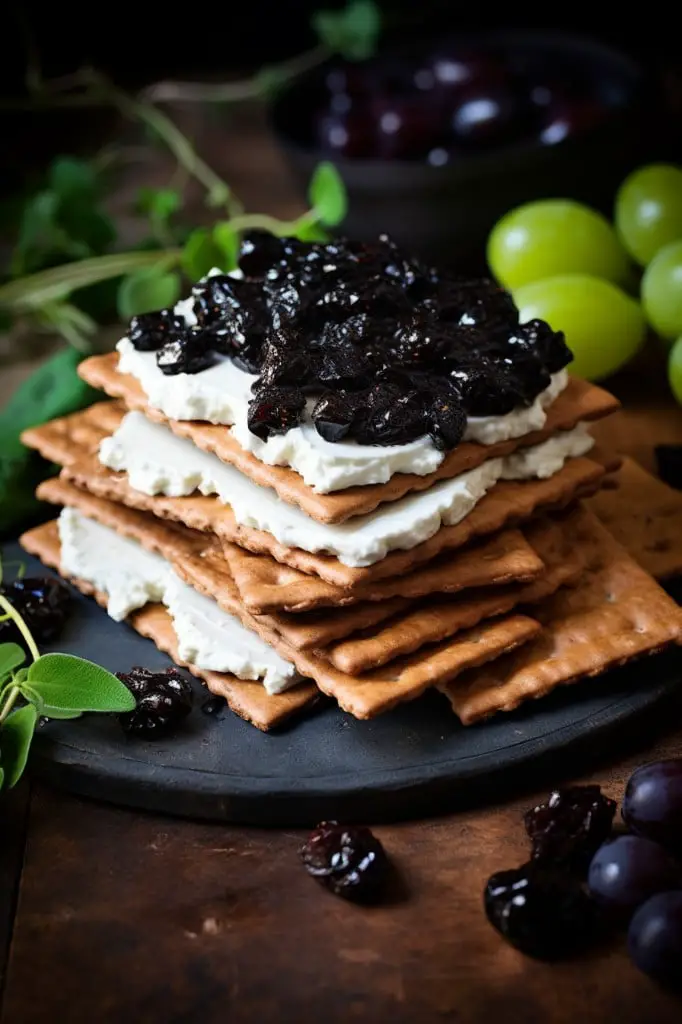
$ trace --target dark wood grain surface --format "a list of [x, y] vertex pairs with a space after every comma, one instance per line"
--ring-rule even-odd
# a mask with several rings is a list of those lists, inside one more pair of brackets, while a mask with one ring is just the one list
[[[266, 831], [165, 819], [87, 802], [37, 786], [23, 786], [0, 809], [0, 941], [7, 959], [0, 1024], [184, 1024], [341, 1022], [559, 1024], [680, 1024], [682, 1003], [659, 989], [629, 965], [621, 938], [573, 962], [552, 967], [526, 959], [504, 944], [486, 922], [481, 907], [482, 888], [490, 872], [521, 863], [528, 852], [519, 816], [557, 780], [547, 776], [513, 802], [499, 802], [491, 791], [487, 807], [440, 819], [377, 829], [401, 875], [390, 904], [371, 910], [358, 909], [323, 892], [301, 869], [296, 852], [303, 836], [295, 831]], [[615, 384], [626, 409], [599, 430], [600, 438], [652, 466], [654, 443], [682, 441], [682, 412], [670, 401], [656, 356], [650, 356]], [[682, 756], [682, 700], [669, 705], [575, 767], [574, 780], [598, 781], [617, 799], [633, 766], [659, 756]], [[294, 213], [298, 205], [261, 129], [246, 126], [241, 137], [239, 175], [253, 197], [272, 187], [273, 202], [260, 207]]]

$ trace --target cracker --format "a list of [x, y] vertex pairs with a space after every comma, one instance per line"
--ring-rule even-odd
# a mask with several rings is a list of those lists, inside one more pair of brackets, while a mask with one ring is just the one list
[[252, 613], [260, 614], [278, 611], [299, 612], [326, 606], [341, 607], [361, 601], [377, 602], [396, 597], [416, 598], [436, 593], [452, 593], [480, 586], [498, 586], [514, 581], [527, 581], [537, 578], [543, 571], [543, 563], [518, 529], [510, 529], [490, 536], [478, 544], [431, 561], [406, 574], [347, 589], [336, 587], [319, 578], [304, 574], [265, 555], [255, 555], [233, 544], [223, 544], [223, 552], [244, 603]]
[[[149, 605], [131, 615], [128, 621], [137, 632], [153, 641], [160, 650], [169, 655], [176, 664], [181, 665], [203, 680], [210, 692], [223, 697], [232, 711], [261, 730], [266, 731], [280, 725], [293, 715], [314, 705], [319, 699], [319, 693], [313, 683], [305, 682], [280, 694], [270, 695], [260, 683], [242, 680], [230, 674], [202, 670], [183, 661], [178, 656], [176, 639], [169, 613], [161, 605]], [[56, 521], [51, 521], [24, 534], [19, 540], [24, 549], [64, 576], [59, 564], [59, 537]], [[93, 587], [85, 581], [67, 577], [81, 592], [96, 599], [106, 609], [107, 599], [105, 594], [95, 592]]]
[[497, 483], [459, 524], [441, 527], [431, 538], [408, 551], [394, 551], [372, 566], [360, 568], [346, 566], [333, 556], [311, 553], [279, 544], [270, 533], [237, 525], [230, 508], [213, 497], [192, 496], [181, 498], [147, 495], [131, 488], [125, 474], [113, 472], [102, 465], [95, 454], [102, 438], [113, 432], [125, 412], [119, 403], [104, 402], [78, 413], [26, 431], [23, 436], [25, 443], [36, 448], [47, 458], [64, 466], [63, 476], [98, 496], [169, 519], [181, 522], [194, 529], [211, 533], [258, 554], [267, 554], [284, 564], [305, 573], [316, 575], [336, 586], [351, 587], [408, 572], [416, 565], [433, 559], [443, 551], [457, 549], [476, 537], [495, 532], [507, 524], [522, 522], [539, 510], [562, 507], [576, 496], [592, 492], [603, 480], [605, 470], [614, 468], [614, 459], [590, 451], [590, 457], [571, 458], [558, 473], [546, 480], [504, 481]]
[[625, 458], [619, 471], [613, 479], [613, 486], [591, 497], [587, 504], [613, 535], [642, 567], [657, 579], [666, 580], [682, 573], [682, 494], [648, 472], [632, 459]]
[[542, 697], [558, 686], [600, 674], [642, 655], [655, 653], [682, 639], [682, 610], [627, 553], [589, 510], [583, 508], [576, 523], [575, 542], [585, 556], [587, 568], [578, 587], [558, 592], [538, 609], [537, 616], [544, 628], [542, 633], [517, 654], [499, 660], [491, 670], [471, 672], [442, 688], [462, 723], [467, 725], [501, 711], [510, 711], [527, 699]]
[[[312, 652], [295, 650], [261, 620], [249, 613], [242, 603], [225, 561], [219, 559], [214, 550], [201, 551], [188, 542], [185, 556], [175, 538], [168, 551], [177, 572], [200, 592], [216, 600], [220, 607], [237, 618], [295, 666], [302, 676], [313, 679], [323, 693], [335, 698], [342, 708], [359, 718], [369, 718], [388, 710], [400, 702], [416, 698], [428, 688], [453, 679], [458, 673], [499, 656], [526, 642], [540, 630], [539, 624], [528, 616], [516, 615], [490, 622], [405, 658], [401, 658], [370, 673], [357, 676], [340, 672], [322, 656]], [[137, 513], [137, 541], [147, 548], [160, 550], [159, 541], [152, 536], [160, 526], [153, 518]], [[89, 514], [101, 521], [103, 501], [87, 495]], [[125, 535], [133, 537], [133, 520], [128, 518]], [[26, 545], [32, 543], [30, 534], [22, 540]], [[108, 520], [104, 525], [116, 526]]]
[[534, 604], [554, 594], [560, 587], [577, 583], [584, 567], [583, 559], [572, 541], [576, 512], [572, 511], [557, 521], [544, 519], [529, 525], [523, 533], [544, 562], [546, 572], [536, 581], [525, 585], [511, 584], [506, 586], [473, 590], [450, 599], [433, 599], [414, 606], [409, 610], [395, 616], [380, 629], [365, 629], [361, 635], [354, 635], [328, 647], [324, 654], [338, 670], [350, 673], [361, 673], [403, 655], [409, 654], [427, 644], [441, 641], [486, 619], [506, 614], [518, 606]]
[[[395, 597], [412, 598], [435, 592], [453, 592], [472, 587], [498, 585], [514, 581], [527, 581], [538, 577], [544, 569], [542, 561], [518, 530], [509, 530], [491, 537], [476, 547], [457, 552], [445, 561], [437, 560], [411, 574], [350, 591], [341, 590], [315, 577], [307, 576], [264, 556], [252, 555], [233, 545], [223, 545], [219, 559], [227, 559], [245, 604], [256, 615], [279, 610], [302, 611], [325, 606], [339, 607], [361, 601], [380, 601]], [[48, 479], [40, 485], [37, 492], [38, 497], [56, 504], [73, 506], [123, 534], [142, 537], [141, 542], [172, 560], [178, 538], [186, 538], [185, 548], [202, 551], [217, 547], [214, 538], [98, 497], [61, 478]]]
[[369, 513], [384, 502], [397, 500], [411, 491], [425, 490], [438, 480], [455, 477], [491, 458], [508, 454], [517, 448], [540, 443], [558, 430], [572, 428], [580, 421], [601, 418], [619, 408], [618, 400], [603, 390], [575, 378], [549, 408], [545, 428], [516, 439], [489, 446], [464, 442], [446, 456], [436, 472], [425, 476], [397, 474], [384, 484], [358, 486], [330, 494], [320, 494], [304, 483], [300, 475], [291, 469], [267, 465], [243, 449], [225, 426], [196, 421], [171, 421], [148, 405], [144, 392], [134, 377], [117, 372], [118, 353], [110, 354], [91, 357], [80, 364], [79, 373], [88, 383], [113, 397], [122, 399], [128, 408], [141, 410], [151, 419], [168, 424], [176, 434], [189, 438], [201, 449], [212, 452], [260, 485], [272, 487], [284, 501], [299, 507], [308, 515], [322, 522], [339, 523], [353, 516]]

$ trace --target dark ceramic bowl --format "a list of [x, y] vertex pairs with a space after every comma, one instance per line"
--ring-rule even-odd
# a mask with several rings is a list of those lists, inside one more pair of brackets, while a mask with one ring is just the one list
[[[559, 62], [599, 82], [606, 95], [607, 111], [597, 126], [583, 129], [553, 145], [543, 144], [535, 138], [489, 151], [459, 156], [443, 167], [431, 166], [425, 161], [333, 158], [347, 186], [351, 208], [342, 229], [346, 235], [367, 239], [385, 231], [420, 255], [442, 265], [471, 272], [483, 269], [485, 243], [489, 232], [500, 216], [518, 204], [545, 197], [572, 197], [611, 213], [615, 190], [628, 172], [653, 154], [647, 115], [651, 108], [642, 68], [628, 56], [594, 41], [563, 34], [507, 32], [457, 39], [458, 45], [490, 45], [530, 61], [536, 57]], [[313, 140], [312, 113], [320, 103], [327, 67], [302, 77], [280, 94], [271, 109], [271, 124], [303, 188], [319, 160], [331, 158]]]

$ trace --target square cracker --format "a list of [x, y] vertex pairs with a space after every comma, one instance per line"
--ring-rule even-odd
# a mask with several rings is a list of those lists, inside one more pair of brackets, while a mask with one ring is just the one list
[[[244, 607], [225, 561], [212, 552], [200, 549], [190, 536], [183, 544], [182, 531], [173, 531], [173, 537], [163, 537], [168, 526], [151, 517], [96, 499], [81, 491], [82, 503], [72, 505], [118, 532], [135, 539], [146, 548], [163, 553], [184, 580], [217, 603], [273, 647], [282, 657], [294, 664], [299, 674], [314, 680], [322, 692], [336, 699], [342, 708], [359, 718], [371, 718], [403, 701], [414, 699], [428, 688], [449, 681], [468, 668], [482, 664], [525, 643], [541, 629], [539, 623], [523, 614], [492, 620], [474, 629], [462, 632], [456, 637], [368, 673], [357, 676], [340, 672], [318, 653], [298, 650], [291, 647], [261, 619], [254, 616]], [[30, 533], [24, 539], [24, 543], [36, 543]]]
[[682, 610], [627, 553], [589, 510], [583, 508], [576, 522], [575, 543], [584, 553], [587, 567], [579, 586], [559, 592], [538, 609], [537, 616], [544, 628], [542, 633], [521, 651], [497, 662], [493, 668], [469, 673], [441, 688], [464, 725], [468, 725], [502, 710], [511, 711], [526, 699], [542, 697], [559, 685], [598, 675], [641, 655], [654, 653], [682, 639]]
[[648, 472], [632, 459], [624, 458], [620, 470], [613, 479], [613, 486], [587, 500], [587, 505], [599, 518], [613, 535], [642, 567], [657, 579], [666, 580], [682, 573], [682, 494]]
[[328, 646], [324, 654], [338, 670], [357, 674], [419, 649], [427, 644], [441, 641], [488, 618], [503, 615], [519, 607], [542, 601], [564, 586], [578, 584], [585, 563], [572, 538], [577, 513], [575, 509], [555, 521], [549, 518], [536, 521], [525, 528], [524, 534], [545, 565], [544, 574], [535, 582], [474, 590], [449, 598], [437, 598], [416, 604], [409, 609], [395, 615], [381, 627], [368, 629]]
[[394, 551], [372, 566], [357, 568], [347, 566], [331, 555], [315, 554], [279, 544], [271, 534], [238, 525], [230, 508], [214, 498], [197, 495], [182, 497], [149, 496], [130, 487], [126, 474], [114, 472], [101, 464], [95, 454], [102, 439], [116, 429], [125, 411], [121, 403], [103, 402], [77, 413], [28, 430], [23, 435], [25, 443], [41, 452], [46, 458], [63, 466], [62, 476], [98, 496], [210, 533], [257, 554], [265, 554], [302, 572], [317, 576], [336, 586], [352, 587], [408, 572], [415, 566], [434, 558], [443, 551], [457, 549], [477, 537], [496, 532], [506, 525], [524, 521], [538, 510], [561, 507], [577, 496], [593, 492], [600, 484], [607, 469], [615, 468], [614, 461], [592, 452], [589, 457], [570, 458], [558, 473], [546, 480], [500, 481], [485, 495], [464, 520], [453, 526], [443, 526], [428, 540], [407, 551]]
[[[128, 621], [139, 634], [152, 640], [158, 649], [169, 655], [175, 663], [189, 669], [196, 676], [202, 679], [211, 693], [224, 697], [229, 707], [241, 717], [260, 729], [266, 731], [280, 725], [291, 716], [314, 705], [319, 699], [319, 693], [313, 684], [305, 682], [281, 694], [270, 695], [260, 683], [253, 681], [244, 681], [230, 674], [202, 670], [181, 660], [177, 651], [177, 642], [170, 615], [162, 605], [148, 605], [131, 615]], [[44, 563], [64, 575], [59, 564], [60, 550], [58, 530], [54, 520], [24, 534], [20, 541], [25, 550], [41, 559]], [[85, 581], [67, 577], [82, 593], [94, 597], [101, 606], [106, 607], [107, 601], [106, 595], [94, 591], [93, 587]]]
[[[408, 575], [351, 591], [341, 590], [317, 578], [300, 573], [264, 556], [251, 555], [232, 545], [225, 545], [218, 559], [227, 559], [233, 572], [233, 556], [238, 568], [237, 584], [249, 609], [258, 614], [278, 610], [299, 611], [329, 605], [337, 607], [362, 601], [380, 601], [395, 597], [412, 598], [439, 591], [451, 592], [473, 587], [532, 580], [543, 572], [543, 562], [518, 530], [509, 530], [486, 539], [478, 547], [457, 552], [445, 562], [432, 563]], [[144, 545], [164, 545], [164, 550], [154, 547], [172, 561], [175, 538], [183, 538], [186, 549], [199, 550], [217, 547], [212, 537], [95, 496], [60, 478], [48, 479], [39, 486], [37, 493], [41, 499], [78, 508], [121, 533], [131, 530], [142, 533]], [[245, 566], [243, 555], [249, 560]]]
[[537, 578], [543, 571], [543, 563], [518, 529], [509, 529], [483, 539], [479, 544], [443, 556], [400, 576], [380, 580], [350, 589], [336, 587], [318, 578], [304, 574], [265, 555], [255, 555], [233, 544], [223, 544], [223, 552], [244, 604], [255, 614], [283, 611], [298, 612], [326, 606], [341, 607], [360, 601], [376, 602], [397, 597], [416, 598], [438, 593], [452, 593], [476, 587], [502, 585], [514, 581], [526, 582]]
[[150, 418], [168, 425], [178, 435], [190, 438], [199, 448], [213, 453], [242, 472], [257, 484], [272, 487], [282, 500], [300, 507], [306, 514], [322, 522], [337, 523], [354, 516], [371, 512], [383, 502], [397, 500], [411, 491], [425, 490], [438, 480], [455, 477], [491, 458], [508, 454], [517, 448], [540, 443], [559, 430], [572, 428], [580, 421], [600, 418], [616, 410], [620, 405], [615, 398], [603, 390], [578, 379], [571, 379], [568, 386], [547, 411], [547, 420], [544, 428], [517, 439], [487, 446], [464, 441], [446, 456], [437, 471], [429, 475], [397, 474], [384, 484], [357, 486], [329, 494], [320, 494], [304, 483], [300, 475], [291, 469], [267, 465], [243, 449], [225, 426], [196, 421], [169, 420], [148, 404], [145, 394], [134, 377], [117, 372], [118, 353], [90, 357], [79, 365], [78, 372], [88, 383], [115, 398], [122, 398], [128, 408], [141, 410]]

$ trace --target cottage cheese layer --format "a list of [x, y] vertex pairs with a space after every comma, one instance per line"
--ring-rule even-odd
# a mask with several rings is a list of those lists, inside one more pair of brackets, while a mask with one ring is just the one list
[[197, 491], [230, 506], [238, 524], [271, 533], [283, 545], [334, 555], [347, 566], [360, 567], [374, 564], [393, 550], [409, 550], [431, 537], [443, 525], [454, 525], [466, 517], [488, 490], [500, 479], [546, 478], [557, 472], [568, 458], [584, 454], [595, 444], [585, 425], [557, 434], [543, 443], [502, 458], [492, 459], [455, 478], [439, 482], [427, 490], [384, 505], [373, 512], [336, 525], [318, 523], [297, 508], [282, 501], [273, 490], [259, 486], [214, 455], [197, 449], [189, 439], [176, 437], [167, 427], [148, 421], [140, 412], [128, 412], [114, 435], [101, 441], [99, 460], [113, 470], [125, 472], [132, 487], [148, 495], [185, 496]]
[[263, 641], [210, 599], [202, 595], [179, 579], [168, 562], [159, 555], [148, 551], [135, 541], [125, 537], [70, 508], [65, 508], [59, 518], [62, 569], [68, 574], [85, 580], [108, 596], [108, 614], [118, 622], [148, 602], [164, 602], [172, 618], [181, 659], [201, 669], [229, 673], [246, 680], [261, 680], [268, 694], [279, 693], [301, 680], [293, 665], [283, 659]]
[[[445, 457], [428, 435], [404, 445], [384, 446], [361, 445], [354, 441], [329, 443], [319, 435], [310, 418], [314, 402], [309, 402], [303, 423], [282, 434], [261, 441], [248, 428], [247, 415], [252, 385], [259, 377], [238, 369], [228, 357], [220, 356], [212, 367], [194, 374], [164, 375], [157, 365], [156, 353], [136, 350], [127, 337], [118, 342], [119, 371], [137, 378], [151, 405], [169, 418], [179, 420], [201, 420], [231, 426], [231, 432], [242, 447], [266, 464], [291, 467], [318, 493], [327, 493], [357, 485], [384, 483], [397, 473], [428, 474], [436, 470]], [[547, 408], [568, 383], [568, 373], [563, 370], [551, 377], [551, 383], [529, 407], [519, 408], [506, 415], [469, 419], [464, 439], [486, 444], [521, 436], [544, 426]], [[174, 308], [189, 324], [194, 322], [190, 300], [184, 300]]]

